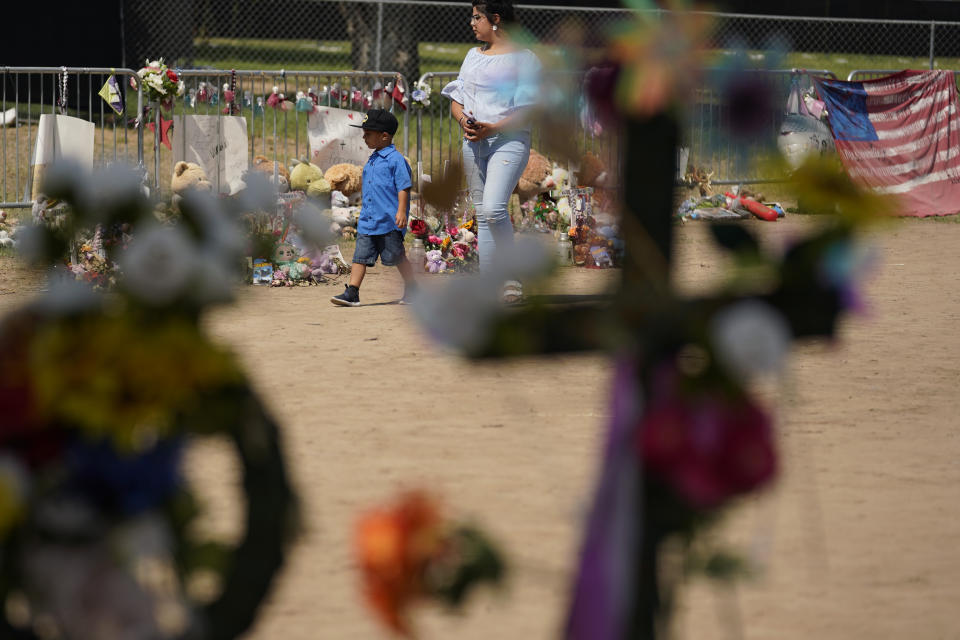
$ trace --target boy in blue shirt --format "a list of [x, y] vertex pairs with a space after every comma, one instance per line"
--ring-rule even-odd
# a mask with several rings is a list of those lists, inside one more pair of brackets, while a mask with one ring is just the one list
[[359, 306], [359, 288], [365, 275], [366, 267], [375, 265], [378, 256], [383, 266], [396, 266], [404, 281], [405, 289], [400, 304], [408, 304], [416, 286], [412, 268], [406, 257], [403, 243], [409, 209], [412, 174], [410, 166], [391, 142], [398, 127], [398, 122], [391, 112], [381, 109], [372, 109], [364, 116], [362, 125], [350, 125], [362, 129], [364, 142], [374, 150], [362, 171], [362, 206], [357, 227], [357, 236], [350, 281], [342, 294], [331, 297], [331, 303], [342, 306]]

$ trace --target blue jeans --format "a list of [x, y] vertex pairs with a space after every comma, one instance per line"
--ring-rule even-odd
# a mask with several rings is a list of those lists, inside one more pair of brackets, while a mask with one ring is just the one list
[[403, 236], [400, 230], [393, 230], [385, 234], [377, 235], [357, 234], [355, 249], [352, 262], [369, 266], [374, 266], [379, 256], [382, 266], [396, 266], [404, 259], [405, 253]]
[[530, 154], [529, 136], [523, 134], [510, 136], [498, 134], [477, 142], [463, 141], [463, 166], [470, 195], [476, 209], [477, 221], [478, 254], [481, 271], [488, 271], [492, 265], [492, 257], [496, 249], [505, 249], [512, 246], [514, 232], [508, 209], [509, 198], [525, 168]]

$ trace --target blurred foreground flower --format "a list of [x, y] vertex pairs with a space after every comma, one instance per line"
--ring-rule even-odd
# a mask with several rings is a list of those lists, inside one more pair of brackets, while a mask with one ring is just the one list
[[691, 393], [661, 397], [645, 412], [638, 428], [638, 444], [641, 457], [653, 476], [657, 477], [695, 508], [715, 508], [733, 496], [757, 489], [772, 478], [777, 467], [771, 425], [765, 414], [743, 394]]
[[[655, 14], [637, 13], [631, 22], [620, 27], [613, 33], [608, 44], [608, 54], [612, 63], [619, 67], [615, 92], [616, 107], [623, 113], [641, 117], [651, 116], [674, 104], [682, 102], [699, 84], [706, 57], [705, 42], [712, 24], [709, 14], [685, 10], [687, 2], [668, 2], [668, 11]], [[602, 75], [595, 86], [599, 89], [605, 85]]]
[[408, 613], [410, 607], [420, 601], [434, 600], [451, 607], [459, 606], [474, 587], [484, 582], [499, 583], [503, 577], [504, 567], [499, 554], [481, 532], [471, 527], [445, 520], [441, 515], [437, 502], [425, 493], [413, 492], [398, 497], [395, 503], [369, 511], [358, 522], [355, 535], [355, 551], [363, 576], [364, 592], [370, 605], [388, 627], [396, 633], [407, 636], [413, 635]]
[[[50, 267], [50, 288], [30, 304], [0, 318], [0, 504], [0, 604], [25, 598], [23, 616], [0, 607], [0, 637], [67, 637], [80, 640], [110, 638], [235, 637], [249, 628], [276, 572], [295, 527], [295, 498], [287, 479], [277, 431], [234, 357], [203, 333], [199, 315], [204, 306], [229, 299], [231, 268], [243, 246], [234, 221], [219, 201], [196, 194], [183, 198], [182, 219], [165, 226], [158, 224], [133, 172], [114, 167], [91, 176], [62, 167], [47, 173], [46, 192], [62, 199], [56, 225], [39, 215], [30, 233], [31, 258]], [[243, 470], [247, 515], [241, 543], [234, 547], [206, 538], [196, 520], [200, 513], [180, 468], [190, 437], [214, 434], [227, 437]], [[62, 267], [76, 245], [87, 262], [115, 260], [124, 267], [116, 290], [107, 295]], [[200, 599], [188, 593], [187, 585], [200, 575], [217, 585]], [[92, 243], [78, 241], [83, 233], [92, 233]], [[121, 243], [104, 241], [122, 233]]]

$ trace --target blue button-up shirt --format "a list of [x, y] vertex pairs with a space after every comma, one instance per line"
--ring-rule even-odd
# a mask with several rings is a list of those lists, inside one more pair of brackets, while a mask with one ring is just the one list
[[[396, 216], [399, 205], [399, 192], [412, 186], [412, 170], [400, 152], [392, 144], [372, 153], [363, 169], [362, 184], [362, 205], [357, 228], [358, 233], [370, 235], [382, 235], [396, 229], [406, 231], [396, 226]], [[407, 214], [409, 214], [409, 198], [407, 204]]]

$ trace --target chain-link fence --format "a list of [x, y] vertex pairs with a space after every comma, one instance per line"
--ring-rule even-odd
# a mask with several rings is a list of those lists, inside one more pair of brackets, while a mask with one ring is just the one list
[[[312, 69], [397, 70], [410, 80], [428, 72], [456, 70], [474, 39], [467, 20], [472, 10], [468, 2], [430, 2], [406, 0], [133, 0], [124, 0], [122, 31], [128, 53], [123, 65], [137, 69], [143, 59], [164, 56], [170, 64], [184, 68], [251, 69]], [[713, 13], [713, 31], [709, 47], [719, 55], [740, 49], [766, 59], [765, 68], [825, 68], [844, 78], [852, 69], [957, 68], [960, 64], [960, 23], [788, 17]], [[622, 9], [517, 5], [517, 19], [533, 38], [547, 46], [568, 42], [573, 34], [588, 47], [598, 47], [608, 28], [630, 18], [629, 11]], [[157, 16], [163, 16], [163, 28], [157, 28]], [[658, 12], [646, 14], [656, 21]]]

